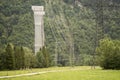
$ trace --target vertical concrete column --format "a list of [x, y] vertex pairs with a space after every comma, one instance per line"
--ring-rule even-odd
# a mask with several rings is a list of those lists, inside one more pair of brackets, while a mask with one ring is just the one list
[[43, 6], [32, 6], [32, 9], [34, 13], [34, 17], [35, 31], [35, 43], [34, 41], [35, 51], [34, 49], [35, 53], [36, 54], [39, 50], [39, 49], [43, 47], [44, 45], [44, 28], [43, 17], [44, 13], [45, 15], [44, 8]]

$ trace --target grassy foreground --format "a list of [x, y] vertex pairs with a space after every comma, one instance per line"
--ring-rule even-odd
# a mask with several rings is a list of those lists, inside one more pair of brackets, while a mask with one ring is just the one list
[[[38, 68], [34, 69], [36, 68], [32, 69], [20, 70], [6, 71], [0, 71], [0, 76], [8, 76], [22, 74], [30, 73], [37, 72], [47, 71], [58, 70], [64, 70], [77, 69], [82, 70], [80, 69], [84, 70], [89, 69], [92, 67], [85, 66], [82, 66], [78, 67], [73, 67], [75, 68], [67, 67], [57, 67], [43, 68]], [[100, 69], [98, 66], [97, 69]]]
[[[48, 73], [37, 75], [31, 76], [21, 77], [6, 79], [0, 79], [1, 80], [120, 80], [120, 70], [102, 70], [99, 68], [98, 68], [94, 70], [90, 69], [90, 67], [77, 67], [73, 68], [76, 70], [68, 70], [72, 68], [66, 67], [64, 68], [49, 68], [46, 70], [52, 70], [50, 69], [59, 70], [57, 69], [62, 70], [66, 70], [68, 71], [56, 72]], [[42, 71], [41, 68], [40, 70]], [[44, 68], [43, 71], [45, 70]]]

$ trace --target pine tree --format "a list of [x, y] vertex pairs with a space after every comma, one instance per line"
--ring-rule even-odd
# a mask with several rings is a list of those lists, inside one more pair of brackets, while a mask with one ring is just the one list
[[6, 56], [4, 51], [3, 53], [1, 50], [0, 55], [0, 70], [5, 70], [6, 68], [5, 64], [6, 65], [5, 63], [6, 61]]
[[25, 66], [25, 52], [22, 46], [21, 49], [21, 68], [24, 68]]
[[[35, 66], [36, 62], [35, 58], [32, 52], [32, 50], [28, 49], [30, 48], [24, 47], [22, 49], [22, 55], [23, 55], [25, 56], [21, 58], [25, 60], [22, 61], [24, 66], [24, 68], [30, 68]], [[25, 62], [23, 62], [23, 61], [24, 61]]]
[[41, 49], [38, 53], [37, 51], [37, 55], [36, 55], [38, 67], [42, 67], [41, 68], [45, 66], [45, 61], [44, 56], [42, 52], [42, 51]]
[[10, 70], [16, 69], [15, 68], [15, 58], [13, 49], [13, 45], [9, 43], [6, 48], [6, 53], [5, 51], [6, 56], [6, 60], [5, 65], [6, 63], [5, 67]]
[[25, 53], [24, 52], [23, 47], [18, 47], [17, 45], [14, 49], [15, 59], [15, 65], [16, 69], [19, 69], [24, 68], [24, 57]]
[[44, 62], [46, 68], [47, 67], [49, 66], [49, 55], [46, 48], [44, 47], [43, 46], [42, 53], [44, 57], [45, 63]]
[[20, 47], [16, 46], [14, 48], [15, 59], [15, 63], [16, 69], [20, 69], [21, 67], [21, 56], [20, 52], [21, 54]]
[[40, 50], [37, 54], [36, 56], [38, 63], [38, 67], [49, 67], [50, 65], [50, 60], [49, 55], [45, 47], [44, 47], [41, 49]]

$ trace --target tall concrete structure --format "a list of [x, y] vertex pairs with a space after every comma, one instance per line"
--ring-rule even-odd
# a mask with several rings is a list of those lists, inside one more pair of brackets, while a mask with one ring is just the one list
[[44, 31], [43, 18], [44, 13], [45, 15], [44, 8], [43, 6], [32, 6], [32, 9], [34, 13], [34, 17], [35, 31], [35, 43], [34, 41], [35, 45], [34, 43], [35, 49], [35, 55], [40, 49], [41, 48], [44, 46]]

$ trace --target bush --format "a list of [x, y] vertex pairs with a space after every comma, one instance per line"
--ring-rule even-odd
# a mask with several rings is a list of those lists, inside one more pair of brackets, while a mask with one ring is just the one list
[[100, 44], [96, 51], [97, 51], [97, 52], [100, 56], [99, 62], [100, 60], [100, 66], [104, 68], [105, 69], [120, 69], [120, 41], [118, 40], [116, 40], [104, 39], [100, 41]]
[[50, 58], [49, 53], [48, 53], [46, 48], [44, 47], [41, 49], [40, 50], [37, 54], [36, 56], [37, 60], [38, 67], [37, 65], [37, 67], [43, 68], [51, 66], [50, 65]]

